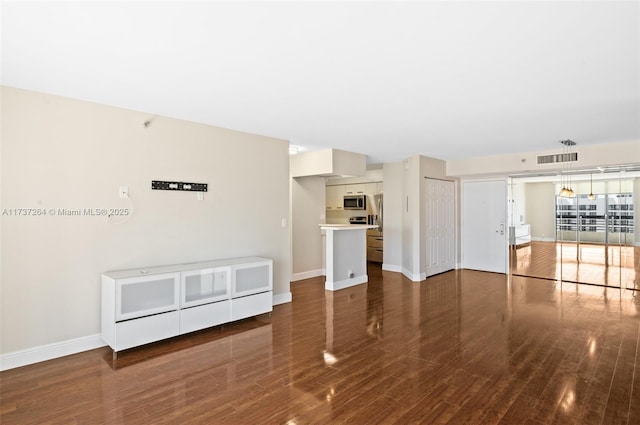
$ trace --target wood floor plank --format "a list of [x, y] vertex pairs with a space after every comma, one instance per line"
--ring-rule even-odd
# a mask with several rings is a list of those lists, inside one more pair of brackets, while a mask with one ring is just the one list
[[272, 313], [121, 352], [114, 361], [110, 349], [102, 348], [0, 373], [0, 424], [198, 424], [205, 423], [228, 424], [263, 423], [288, 425], [350, 423], [383, 424], [427, 423], [432, 424], [632, 424], [640, 415], [640, 295], [632, 291], [465, 270], [451, 271], [417, 283], [369, 264], [369, 283], [335, 292], [325, 292], [323, 278], [313, 278], [291, 284], [293, 303], [276, 306]]

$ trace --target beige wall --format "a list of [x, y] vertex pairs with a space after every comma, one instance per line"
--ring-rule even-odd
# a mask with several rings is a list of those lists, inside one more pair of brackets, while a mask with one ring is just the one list
[[383, 269], [397, 272], [401, 271], [403, 262], [402, 248], [402, 237], [403, 191], [403, 162], [395, 162], [393, 163], [385, 163], [383, 166], [384, 180], [383, 184], [384, 202], [383, 227], [384, 237], [383, 241], [384, 245], [383, 250]]
[[[290, 258], [290, 230], [281, 224], [289, 218], [289, 159], [287, 142], [198, 124], [33, 92], [2, 87], [2, 189], [2, 209], [17, 208], [71, 209], [82, 208], [130, 208], [134, 211], [130, 219], [120, 224], [115, 220], [89, 216], [2, 216], [1, 313], [1, 352], [5, 353], [97, 334], [100, 330], [100, 274], [107, 270], [130, 268], [253, 255], [269, 257], [274, 260], [274, 298], [285, 299], [289, 296]], [[195, 193], [150, 190], [151, 179], [209, 183], [209, 190], [199, 202]], [[118, 188], [121, 184], [129, 187], [130, 199], [118, 199]], [[142, 123], [150, 119], [152, 124], [146, 129]]]
[[292, 178], [292, 248], [292, 281], [320, 275], [323, 267], [322, 261], [323, 257], [323, 244], [319, 224], [325, 222], [325, 178], [316, 176]]
[[555, 201], [556, 189], [553, 182], [543, 182], [539, 183], [525, 183], [525, 196], [528, 202], [525, 205], [525, 223], [530, 224], [531, 236], [533, 240], [538, 240], [555, 241]]

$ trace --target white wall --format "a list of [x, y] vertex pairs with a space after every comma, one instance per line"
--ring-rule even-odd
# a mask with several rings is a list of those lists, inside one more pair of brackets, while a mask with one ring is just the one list
[[[103, 217], [81, 216], [2, 216], [1, 327], [0, 353], [6, 353], [98, 334], [100, 330], [100, 274], [109, 270], [253, 255], [269, 257], [274, 260], [274, 298], [284, 300], [290, 297], [290, 229], [281, 227], [282, 219], [289, 219], [289, 155], [286, 141], [249, 134], [39, 93], [2, 87], [2, 146], [2, 208], [74, 209], [79, 208], [130, 208], [135, 211], [129, 220], [121, 224]], [[209, 183], [209, 190], [199, 202], [195, 193], [150, 190], [151, 180], [172, 180]], [[120, 185], [129, 186], [130, 201], [117, 198]], [[142, 124], [150, 118], [152, 124], [146, 129]]]
[[[537, 156], [542, 155], [562, 153], [562, 146], [556, 142], [556, 146], [547, 151], [521, 153], [446, 161], [447, 175], [452, 176], [468, 176], [497, 175], [506, 176], [512, 174], [549, 172], [562, 170], [564, 163], [554, 164], [537, 164]], [[574, 151], [578, 153], [578, 161], [572, 162], [571, 168], [576, 169], [612, 165], [635, 164], [640, 163], [640, 141], [614, 143], [599, 145], [577, 145]]]
[[290, 165], [291, 177], [340, 175], [359, 176], [365, 175], [366, 171], [366, 155], [334, 149], [327, 149], [325, 150], [301, 153], [292, 156]]
[[318, 225], [325, 222], [325, 177], [311, 176], [309, 177], [292, 178], [292, 248], [292, 262], [293, 266], [292, 275], [293, 281], [322, 275], [323, 243], [321, 233]]
[[521, 182], [515, 179], [510, 182], [510, 210], [508, 211], [509, 217], [509, 225], [526, 224], [526, 196], [525, 192], [526, 186], [526, 182]]
[[418, 155], [414, 155], [403, 162], [403, 186], [402, 209], [402, 273], [410, 279], [416, 281], [421, 281], [419, 265], [420, 227], [420, 159]]

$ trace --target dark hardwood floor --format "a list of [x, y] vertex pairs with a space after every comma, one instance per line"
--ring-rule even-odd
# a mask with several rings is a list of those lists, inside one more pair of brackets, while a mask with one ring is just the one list
[[413, 284], [398, 273], [382, 272], [379, 267], [370, 266], [370, 283], [335, 292], [325, 292], [322, 277], [292, 283], [293, 303], [277, 306], [271, 317], [267, 315], [122, 352], [115, 361], [107, 347], [0, 373], [0, 424], [11, 424], [323, 424], [346, 423], [363, 424], [412, 423], [439, 424], [640, 424], [640, 292], [527, 278], [463, 270], [445, 273]]

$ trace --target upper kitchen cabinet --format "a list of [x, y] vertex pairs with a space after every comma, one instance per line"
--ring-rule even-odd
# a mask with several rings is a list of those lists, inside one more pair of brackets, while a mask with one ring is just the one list
[[345, 194], [348, 195], [362, 195], [367, 194], [366, 190], [367, 188], [367, 184], [351, 184], [349, 185], [345, 185]]
[[326, 186], [326, 209], [331, 210], [343, 210], [343, 198], [346, 193], [346, 189], [345, 185], [335, 185], [333, 186]]
[[343, 210], [343, 199], [345, 195], [366, 195], [370, 196], [382, 193], [383, 182], [370, 182], [368, 183], [340, 184], [326, 186], [326, 210]]

